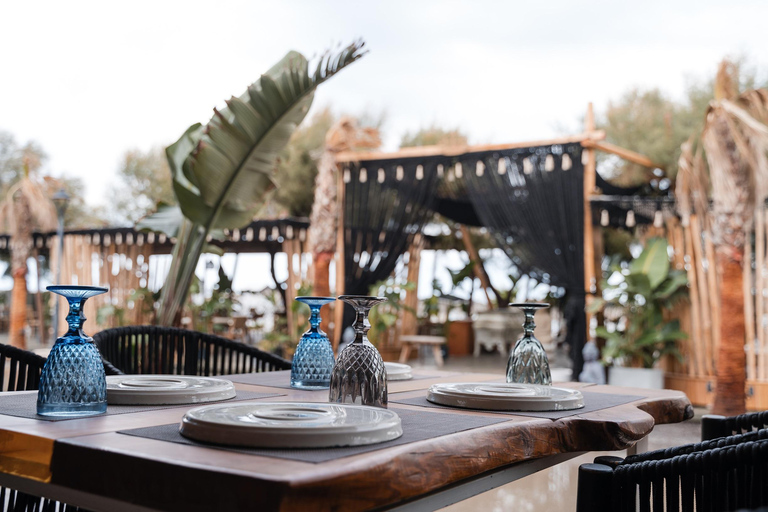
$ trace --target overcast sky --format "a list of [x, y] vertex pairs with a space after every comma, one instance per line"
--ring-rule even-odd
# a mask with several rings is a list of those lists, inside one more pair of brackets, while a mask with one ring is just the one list
[[89, 203], [102, 203], [125, 150], [171, 144], [194, 122], [209, 120], [213, 107], [238, 94], [291, 48], [308, 56], [360, 36], [367, 41], [371, 53], [320, 88], [314, 107], [330, 105], [338, 112], [386, 112], [385, 137], [386, 149], [394, 149], [403, 132], [436, 123], [468, 132], [473, 143], [531, 140], [553, 136], [565, 126], [575, 130], [589, 100], [599, 109], [633, 86], [658, 87], [673, 97], [682, 97], [688, 79], [713, 76], [718, 60], [725, 55], [748, 56], [752, 65], [768, 70], [764, 22], [768, 17], [768, 2], [646, 1], [625, 2], [571, 1], [524, 2], [500, 1], [393, 1], [380, 2], [324, 1], [135, 1], [127, 2], [3, 1], [0, 5], [0, 47], [2, 51], [0, 82], [0, 129], [13, 133], [21, 142], [36, 140], [49, 155], [48, 169], [54, 174], [66, 173], [84, 178]]

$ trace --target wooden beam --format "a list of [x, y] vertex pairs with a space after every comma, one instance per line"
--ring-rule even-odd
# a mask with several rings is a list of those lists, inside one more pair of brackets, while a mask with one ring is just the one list
[[[594, 238], [590, 197], [595, 193], [596, 181], [596, 158], [595, 151], [585, 145], [584, 151], [586, 160], [584, 168], [583, 187], [584, 229], [583, 253], [584, 273], [584, 289], [586, 293], [586, 305], [589, 306], [592, 300], [593, 285], [596, 281], [594, 258]], [[595, 128], [593, 106], [591, 101], [588, 105], [585, 121], [585, 133], [591, 133]], [[586, 318], [587, 339], [589, 339], [592, 314], [587, 313]]]
[[[335, 271], [336, 277], [336, 288], [335, 293], [337, 297], [345, 293], [345, 263], [344, 238], [345, 234], [344, 223], [345, 195], [345, 185], [343, 179], [343, 172], [337, 168], [336, 170], [337, 194], [336, 198], [337, 204], [337, 236], [336, 259]], [[332, 342], [333, 349], [336, 351], [340, 343], [343, 330], [343, 319], [344, 303], [341, 301], [336, 301], [333, 306], [334, 310], [334, 324]]]
[[487, 300], [489, 309], [493, 309], [493, 303], [487, 289], [491, 288], [489, 278], [485, 272], [483, 264], [478, 252], [471, 240], [470, 236], [470, 232], [466, 225], [460, 223], [460, 230], [462, 234], [462, 240], [471, 261], [475, 262], [474, 273], [481, 283]]
[[589, 140], [585, 140], [581, 145], [586, 148], [595, 149], [608, 153], [616, 155], [626, 160], [645, 167], [653, 168], [666, 169], [663, 165], [654, 162], [649, 158], [641, 154], [621, 147], [605, 141]]
[[456, 156], [476, 152], [512, 149], [560, 144], [592, 142], [605, 140], [605, 132], [601, 130], [592, 130], [591, 132], [570, 136], [552, 139], [502, 144], [490, 144], [470, 146], [444, 146], [438, 145], [403, 148], [395, 152], [341, 152], [336, 155], [336, 162], [353, 162], [373, 160], [396, 159], [435, 156]]

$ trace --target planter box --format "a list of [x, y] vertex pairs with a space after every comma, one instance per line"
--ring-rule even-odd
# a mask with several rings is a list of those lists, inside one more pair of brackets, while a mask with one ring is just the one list
[[609, 368], [608, 375], [608, 384], [615, 386], [632, 387], [650, 389], [664, 389], [664, 372], [662, 369], [654, 368], [649, 369], [645, 368], [635, 368], [614, 366]]
[[461, 321], [451, 321], [447, 327], [447, 340], [449, 356], [464, 356], [472, 354], [474, 346], [474, 336], [471, 319]]

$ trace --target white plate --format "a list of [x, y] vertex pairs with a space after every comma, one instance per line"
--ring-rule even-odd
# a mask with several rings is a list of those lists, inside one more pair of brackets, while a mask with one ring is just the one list
[[412, 369], [409, 365], [397, 363], [389, 362], [384, 363], [387, 373], [387, 380], [392, 381], [407, 380], [412, 379]]
[[553, 411], [578, 409], [584, 407], [583, 394], [576, 390], [539, 385], [508, 383], [454, 383], [452, 384], [437, 384], [430, 387], [426, 398], [431, 402], [448, 406], [475, 409], [521, 411]]
[[221, 404], [198, 407], [187, 412], [182, 420], [180, 433], [189, 438], [213, 443], [238, 446], [280, 448], [356, 446], [378, 443], [398, 438], [402, 435], [401, 420], [395, 412], [380, 408], [347, 404], [305, 403], [291, 402], [240, 402], [233, 404]]
[[216, 378], [189, 376], [161, 375], [120, 375], [106, 377], [107, 385], [107, 400], [108, 404], [126, 405], [195, 404], [230, 399], [237, 395], [232, 381]]

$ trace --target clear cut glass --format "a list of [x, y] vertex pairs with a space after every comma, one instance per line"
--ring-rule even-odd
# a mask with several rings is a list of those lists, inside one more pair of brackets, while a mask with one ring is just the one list
[[84, 333], [82, 328], [86, 318], [83, 310], [86, 300], [91, 297], [108, 291], [107, 288], [87, 286], [61, 285], [59, 286], [47, 286], [47, 290], [65, 297], [69, 304], [69, 312], [67, 317], [68, 331], [56, 340], [42, 371], [40, 380], [37, 403], [37, 411], [38, 415], [72, 417], [97, 415], [107, 411], [106, 379], [101, 355], [91, 338]]
[[291, 374], [291, 386], [300, 389], [328, 389], [330, 385], [331, 374], [334, 364], [334, 358], [333, 349], [327, 335], [319, 327], [321, 322], [320, 311], [322, 306], [335, 301], [334, 297], [315, 297], [301, 296], [294, 299], [310, 306], [309, 330], [303, 334], [296, 349], [292, 363]]
[[534, 317], [536, 310], [549, 307], [547, 303], [513, 303], [508, 306], [520, 308], [525, 313], [524, 332], [523, 337], [517, 341], [509, 357], [506, 374], [506, 383], [520, 383], [548, 385], [552, 384], [551, 374], [547, 354], [540, 342], [534, 335], [535, 324]]
[[388, 403], [386, 370], [382, 358], [378, 351], [368, 340], [367, 333], [371, 326], [368, 319], [368, 314], [371, 308], [387, 300], [383, 297], [345, 295], [338, 298], [355, 308], [356, 318], [353, 326], [355, 333], [355, 338], [339, 355], [331, 375], [329, 399], [331, 403], [345, 403], [374, 406], [386, 408]]

